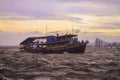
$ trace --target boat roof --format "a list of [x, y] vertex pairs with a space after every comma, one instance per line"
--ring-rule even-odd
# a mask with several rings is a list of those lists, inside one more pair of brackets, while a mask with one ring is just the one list
[[44, 36], [42, 37], [30, 37], [28, 38], [40, 39], [52, 38], [56, 36]]
[[70, 34], [64, 34], [66, 35], [58, 36], [58, 38], [66, 38], [67, 37], [68, 38], [77, 36], [78, 35]]
[[52, 38], [56, 36], [45, 36], [43, 37], [29, 37], [20, 43], [20, 45], [25, 45], [32, 42], [36, 39], [41, 39]]
[[69, 34], [65, 34], [67, 35], [57, 36], [49, 36], [37, 37], [29, 37], [20, 43], [20, 45], [26, 45], [32, 42], [36, 39], [40, 39], [53, 38], [55, 37], [60, 38], [66, 38], [67, 37], [68, 38], [73, 37], [78, 35]]

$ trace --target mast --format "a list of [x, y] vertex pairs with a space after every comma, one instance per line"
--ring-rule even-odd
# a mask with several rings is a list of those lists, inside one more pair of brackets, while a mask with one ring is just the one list
[[47, 24], [46, 26], [46, 37], [47, 35]]
[[74, 26], [72, 24], [72, 34], [74, 34]]
[[65, 33], [68, 34], [68, 30], [66, 26], [66, 28]]
[[72, 35], [73, 33], [73, 24], [72, 26]]

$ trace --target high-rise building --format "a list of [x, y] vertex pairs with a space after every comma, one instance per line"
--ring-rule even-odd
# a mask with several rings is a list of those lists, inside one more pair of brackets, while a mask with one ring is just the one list
[[102, 43], [103, 41], [101, 39], [97, 38], [95, 40], [95, 47], [102, 47]]

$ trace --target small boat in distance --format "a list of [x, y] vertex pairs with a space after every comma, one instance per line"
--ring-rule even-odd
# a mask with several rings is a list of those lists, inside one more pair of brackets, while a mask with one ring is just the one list
[[78, 35], [71, 34], [67, 34], [59, 36], [59, 34], [55, 35], [57, 36], [52, 36], [36, 37], [29, 37], [22, 42], [20, 44], [20, 49], [26, 51], [36, 53], [61, 53], [65, 52], [72, 53], [84, 53], [86, 46], [89, 41], [88, 40], [86, 41], [82, 41], [84, 40], [80, 41], [82, 42], [78, 41]]

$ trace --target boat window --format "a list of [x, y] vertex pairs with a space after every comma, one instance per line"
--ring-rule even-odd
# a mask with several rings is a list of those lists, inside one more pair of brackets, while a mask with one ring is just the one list
[[50, 38], [53, 40], [54, 40], [54, 38]]
[[43, 41], [44, 44], [46, 41], [46, 39], [37, 39], [32, 42], [38, 42], [40, 45]]

